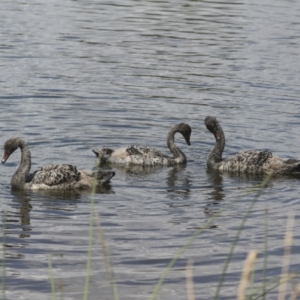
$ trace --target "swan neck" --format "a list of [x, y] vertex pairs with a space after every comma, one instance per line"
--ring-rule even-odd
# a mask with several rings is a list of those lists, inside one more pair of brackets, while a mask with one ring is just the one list
[[18, 168], [14, 174], [11, 181], [12, 188], [24, 188], [29, 172], [31, 168], [31, 156], [29, 148], [27, 144], [22, 140], [20, 140], [19, 143], [19, 147], [21, 150], [21, 162]]
[[222, 161], [222, 156], [225, 146], [225, 135], [220, 125], [218, 124], [216, 132], [214, 133], [216, 140], [216, 141], [215, 145], [210, 154], [207, 161], [208, 163], [208, 165], [213, 166], [220, 164]]
[[184, 153], [179, 149], [175, 143], [175, 135], [178, 131], [179, 132], [176, 126], [175, 126], [171, 128], [167, 136], [167, 143], [168, 147], [174, 156], [174, 160], [175, 159], [177, 163], [182, 163], [186, 162], [186, 157]]

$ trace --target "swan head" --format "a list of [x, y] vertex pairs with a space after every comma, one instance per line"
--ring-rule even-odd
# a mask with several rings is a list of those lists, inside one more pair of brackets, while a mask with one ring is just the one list
[[112, 155], [113, 151], [113, 150], [106, 148], [102, 148], [101, 150], [97, 150], [93, 149], [92, 151], [99, 159], [99, 157], [106, 158]]
[[216, 118], [212, 116], [207, 116], [205, 119], [204, 123], [205, 123], [207, 129], [214, 135], [216, 140], [219, 140], [221, 138], [220, 129], [219, 131], [220, 126]]
[[4, 152], [3, 157], [1, 163], [4, 164], [12, 153], [19, 147], [20, 147], [20, 142], [23, 141], [19, 138], [12, 138], [8, 140], [7, 140], [4, 145]]
[[188, 145], [190, 146], [191, 145], [190, 140], [190, 138], [192, 131], [191, 127], [187, 124], [183, 123], [181, 123], [177, 125], [177, 132], [181, 133], [183, 136], [187, 144]]

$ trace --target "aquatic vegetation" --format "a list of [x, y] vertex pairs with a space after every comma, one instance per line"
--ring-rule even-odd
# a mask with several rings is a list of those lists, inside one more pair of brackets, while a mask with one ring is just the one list
[[[289, 273], [289, 261], [290, 249], [292, 244], [293, 216], [288, 217], [287, 231], [284, 245], [285, 251], [283, 258], [282, 269], [281, 275], [271, 280], [267, 278], [268, 259], [268, 215], [266, 209], [265, 216], [265, 239], [263, 263], [263, 277], [259, 277], [259, 281], [255, 282], [255, 266], [258, 254], [257, 250], [251, 249], [245, 261], [244, 267], [241, 271], [241, 279], [239, 283], [237, 281], [237, 299], [264, 299], [278, 287], [278, 299], [285, 299], [286, 295], [286, 283], [296, 278], [296, 274]], [[119, 294], [110, 257], [109, 247], [105, 237], [105, 234], [101, 226], [101, 221], [99, 215], [95, 209], [94, 204], [95, 188], [91, 195], [89, 229], [89, 241], [86, 268], [86, 275], [83, 300], [89, 299], [89, 284], [92, 265], [91, 266], [92, 254], [94, 225], [98, 228], [99, 241], [101, 246], [107, 278], [112, 290], [112, 299], [119, 300]], [[211, 226], [212, 222], [241, 199], [237, 198], [226, 205], [216, 213], [202, 226], [198, 228], [186, 243], [176, 253], [158, 280], [149, 299], [151, 300], [158, 299], [160, 291], [166, 278], [172, 270], [176, 262], [202, 233]], [[246, 192], [255, 194], [246, 211], [229, 250], [220, 275], [214, 299], [219, 299], [227, 270], [245, 224], [252, 210], [264, 189], [268, 183], [271, 175], [264, 179], [262, 183]], [[197, 298], [194, 291], [193, 276], [193, 264], [189, 260], [186, 269], [186, 291], [188, 300], [193, 300]], [[49, 273], [52, 290], [52, 298], [56, 300], [56, 295], [54, 279], [51, 263], [51, 259], [49, 259]], [[297, 299], [298, 291], [296, 286], [289, 299]]]

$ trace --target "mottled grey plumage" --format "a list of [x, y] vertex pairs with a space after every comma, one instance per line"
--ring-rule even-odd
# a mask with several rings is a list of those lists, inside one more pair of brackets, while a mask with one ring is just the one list
[[85, 171], [78, 171], [76, 166], [64, 164], [60, 165], [54, 165], [50, 164], [43, 167], [31, 174], [29, 174], [31, 166], [31, 154], [28, 145], [21, 138], [12, 138], [7, 140], [4, 146], [4, 153], [2, 163], [5, 163], [9, 157], [17, 148], [21, 148], [21, 162], [19, 167], [14, 174], [11, 181], [12, 188], [17, 189], [39, 189], [43, 190], [50, 189], [88, 189], [92, 187], [96, 178], [96, 185], [100, 185], [109, 181], [115, 174], [115, 172], [107, 171], [97, 171], [93, 172]]
[[283, 159], [272, 155], [270, 151], [266, 150], [262, 151], [253, 150], [243, 151], [231, 157], [224, 159], [222, 157], [225, 145], [225, 135], [219, 123], [215, 117], [207, 116], [205, 119], [205, 124], [208, 130], [214, 134], [216, 140], [216, 144], [207, 159], [207, 167], [213, 169], [218, 169], [224, 171], [257, 174], [265, 174], [269, 173], [276, 174], [300, 174], [300, 161], [293, 159]]
[[45, 184], [48, 186], [55, 186], [60, 185], [66, 183], [77, 182], [81, 179], [81, 175], [80, 173], [75, 166], [65, 164], [59, 165], [54, 165], [50, 164], [43, 167], [36, 171], [30, 176], [30, 180], [27, 179], [26, 182], [30, 182], [32, 184], [30, 185], [37, 184]]
[[150, 165], [173, 165], [187, 162], [186, 161], [186, 157], [182, 151], [175, 145], [174, 137], [177, 132], [181, 133], [185, 139], [187, 144], [190, 145], [190, 141], [191, 129], [189, 125], [183, 123], [179, 123], [181, 124], [174, 125], [170, 130], [167, 136], [167, 144], [170, 150], [175, 156], [171, 157], [163, 153], [152, 148], [140, 146], [133, 145], [123, 148], [115, 150], [104, 148], [98, 151], [93, 149], [93, 151], [100, 160], [104, 162], [109, 162], [119, 164], [127, 164]]
[[168, 158], [170, 157], [166, 155], [161, 152], [156, 150], [157, 149], [141, 146], [133, 145], [126, 147], [126, 152], [130, 155], [143, 155], [151, 157], [159, 157], [164, 158]]

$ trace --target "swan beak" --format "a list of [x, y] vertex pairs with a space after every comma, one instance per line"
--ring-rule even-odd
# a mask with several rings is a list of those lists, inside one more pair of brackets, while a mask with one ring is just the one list
[[4, 164], [9, 157], [11, 155], [7, 152], [4, 152], [4, 153], [1, 163]]
[[189, 145], [191, 145], [190, 141], [190, 137], [184, 137], [186, 141], [187, 145], [191, 146]]

